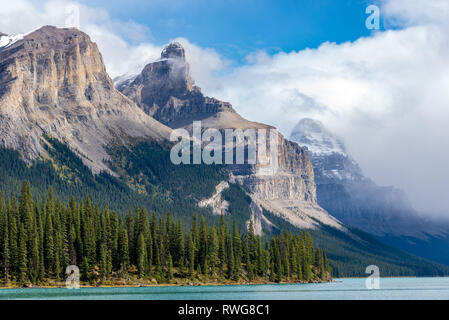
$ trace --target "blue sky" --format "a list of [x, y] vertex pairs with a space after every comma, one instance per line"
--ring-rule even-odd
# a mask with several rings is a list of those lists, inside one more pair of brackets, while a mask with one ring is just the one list
[[[449, 1], [445, 0], [181, 0], [1, 0], [0, 31], [11, 34], [26, 33], [43, 25], [66, 26], [68, 4], [82, 2], [80, 26], [99, 46], [111, 77], [139, 72], [145, 64], [158, 58], [163, 46], [173, 39], [183, 42], [194, 79], [206, 95], [230, 102], [240, 114], [250, 120], [274, 125], [287, 137], [300, 118], [308, 117], [322, 121], [326, 127], [342, 138], [349, 152], [360, 164], [366, 174], [381, 185], [392, 185], [404, 188], [418, 209], [438, 215], [447, 213], [449, 200], [446, 194], [449, 187], [449, 154], [447, 150], [449, 107]], [[372, 32], [365, 27], [367, 5], [379, 5], [381, 24], [386, 23], [388, 31]]]
[[105, 8], [113, 19], [135, 22], [147, 26], [152, 32], [147, 35], [148, 39], [158, 44], [163, 44], [177, 37], [183, 37], [202, 47], [214, 48], [225, 58], [236, 61], [243, 61], [245, 56], [254, 51], [263, 50], [269, 53], [297, 51], [306, 48], [314, 48], [327, 41], [339, 43], [355, 40], [370, 33], [365, 26], [365, 9], [370, 4], [376, 4], [378, 0], [320, 0], [316, 1], [302, 0], [286, 0], [282, 1], [264, 0], [193, 0], [187, 1], [173, 0], [169, 1], [155, 0], [151, 1], [131, 0], [124, 6], [123, 1], [113, 0], [82, 0], [86, 5]]

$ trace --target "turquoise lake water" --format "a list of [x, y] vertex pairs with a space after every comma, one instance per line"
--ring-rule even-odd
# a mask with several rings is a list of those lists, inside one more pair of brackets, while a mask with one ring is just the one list
[[311, 284], [287, 284], [265, 285], [231, 286], [166, 287], [113, 288], [94, 288], [68, 289], [64, 288], [48, 289], [33, 288], [25, 289], [6, 289], [0, 290], [0, 299], [60, 299], [64, 300], [75, 299], [95, 299], [100, 300], [107, 299], [158, 300], [206, 300], [210, 299], [223, 300], [285, 300], [292, 300], [323, 299], [327, 300], [366, 299], [449, 299], [449, 278], [380, 278], [380, 289], [365, 289], [365, 279], [338, 279], [333, 283]]

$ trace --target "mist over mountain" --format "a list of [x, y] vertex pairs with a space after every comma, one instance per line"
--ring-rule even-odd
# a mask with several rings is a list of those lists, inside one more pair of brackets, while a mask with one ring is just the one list
[[345, 146], [339, 138], [324, 127], [322, 123], [316, 120], [306, 118], [300, 120], [291, 133], [290, 138], [306, 149], [312, 160], [317, 188], [318, 203], [330, 213], [346, 224], [357, 227], [382, 239], [387, 243], [426, 257], [447, 262], [446, 255], [441, 255], [441, 250], [447, 253], [447, 248], [443, 249], [434, 242], [447, 242], [448, 234], [447, 225], [444, 221], [437, 222], [424, 218], [412, 205], [402, 190], [394, 187], [377, 186], [374, 182], [364, 175], [360, 167], [346, 151]]
[[[149, 115], [174, 129], [183, 128], [192, 132], [193, 121], [201, 121], [202, 129], [213, 128], [222, 130], [229, 129], [262, 129], [266, 130], [272, 128], [268, 125], [249, 121], [243, 118], [235, 111], [230, 103], [224, 102], [204, 96], [200, 88], [194, 85], [185, 56], [185, 49], [178, 43], [171, 43], [162, 50], [160, 59], [145, 66], [142, 72], [132, 82], [116, 83], [117, 88], [134, 101]], [[342, 228], [339, 222], [330, 216], [317, 205], [312, 167], [309, 159], [301, 148], [285, 139], [281, 134], [277, 134], [279, 143], [277, 155], [280, 168], [274, 176], [261, 176], [256, 173], [261, 164], [244, 166], [238, 165], [230, 166], [232, 174], [231, 180], [244, 186], [249, 190], [252, 201], [252, 212], [256, 222], [256, 228], [260, 234], [264, 227], [270, 229], [271, 222], [264, 216], [262, 208], [266, 208], [274, 213], [283, 217], [298, 227], [315, 228], [320, 224], [328, 225], [338, 228]]]
[[[8, 196], [16, 191], [22, 180], [29, 180], [31, 187], [40, 197], [50, 186], [61, 199], [80, 198], [87, 194], [99, 203], [112, 209], [125, 211], [140, 205], [160, 216], [170, 212], [174, 218], [191, 223], [195, 212], [204, 215], [208, 222], [217, 221], [222, 214], [245, 232], [252, 221], [257, 234], [264, 236], [308, 229], [320, 247], [326, 247], [335, 273], [340, 276], [364, 274], [366, 266], [375, 263], [384, 269], [384, 275], [440, 275], [449, 273], [447, 267], [403, 252], [384, 245], [362, 231], [347, 226], [320, 206], [320, 200], [312, 161], [306, 150], [277, 132], [275, 136], [278, 170], [270, 175], [258, 174], [263, 164], [247, 165], [175, 165], [170, 160], [170, 149], [174, 144], [169, 138], [174, 128], [183, 128], [191, 132], [193, 121], [202, 120], [203, 128], [272, 130], [272, 125], [249, 121], [240, 116], [229, 103], [205, 96], [194, 83], [189, 71], [184, 48], [177, 43], [170, 44], [164, 48], [158, 60], [145, 66], [140, 74], [123, 82], [117, 81], [117, 90], [108, 74], [97, 46], [87, 34], [76, 29], [45, 26], [31, 33], [15, 37], [1, 37], [0, 58], [0, 134], [1, 150], [0, 185]], [[332, 138], [325, 143], [329, 151], [343, 146]], [[325, 177], [336, 172], [332, 169], [316, 176]], [[344, 173], [339, 166], [335, 179]], [[361, 175], [353, 162], [354, 175]], [[317, 136], [310, 138], [310, 148]]]

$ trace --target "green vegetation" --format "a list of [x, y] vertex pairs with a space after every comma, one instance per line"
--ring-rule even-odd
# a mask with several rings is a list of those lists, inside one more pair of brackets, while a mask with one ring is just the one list
[[[316, 245], [326, 247], [329, 264], [332, 268], [332, 277], [366, 277], [365, 268], [370, 265], [378, 265], [382, 277], [395, 276], [445, 276], [449, 275], [449, 267], [445, 265], [439, 264], [390, 247], [381, 243], [373, 237], [364, 232], [357, 229], [348, 227], [351, 234], [326, 226], [321, 226], [320, 230], [307, 230], [313, 237]], [[297, 228], [264, 209], [264, 215], [277, 226], [278, 230], [273, 230], [273, 234], [288, 230], [293, 232]]]
[[[8, 197], [20, 191], [22, 180], [30, 181], [32, 193], [40, 196], [52, 186], [55, 196], [67, 203], [73, 197], [79, 201], [88, 193], [92, 201], [102, 207], [107, 207], [118, 212], [124, 212], [137, 205], [143, 207], [149, 212], [154, 212], [159, 216], [171, 212], [174, 219], [180, 219], [187, 224], [191, 223], [194, 212], [204, 216], [209, 225], [220, 222], [217, 216], [213, 216], [210, 208], [201, 208], [197, 206], [198, 201], [211, 196], [219, 182], [227, 179], [229, 172], [225, 166], [181, 165], [173, 165], [170, 160], [170, 150], [168, 145], [162, 146], [153, 142], [137, 141], [127, 147], [110, 147], [111, 158], [108, 165], [120, 174], [121, 178], [117, 178], [106, 172], [94, 175], [78, 156], [64, 144], [47, 136], [44, 145], [50, 157], [50, 160], [35, 160], [28, 165], [15, 150], [0, 148], [0, 186]], [[246, 210], [235, 206], [231, 216], [237, 223], [238, 229], [243, 229], [249, 217], [249, 206]], [[232, 192], [226, 197], [230, 202], [243, 203], [247, 201], [247, 196], [240, 186], [233, 185]], [[227, 216], [227, 223], [233, 223]]]
[[[111, 158], [109, 166], [120, 173], [121, 178], [117, 178], [106, 172], [95, 175], [83, 163], [81, 159], [64, 144], [49, 137], [44, 137], [47, 152], [50, 157], [46, 160], [36, 160], [30, 163], [23, 161], [19, 153], [9, 149], [0, 148], [0, 189], [4, 190], [4, 195], [12, 200], [15, 194], [20, 193], [23, 180], [30, 181], [31, 192], [38, 198], [43, 199], [47, 190], [51, 187], [53, 191], [53, 197], [58, 198], [61, 203], [69, 203], [73, 197], [77, 203], [85, 200], [85, 194], [89, 195], [91, 202], [102, 208], [108, 207], [113, 212], [127, 212], [128, 208], [142, 207], [148, 212], [154, 212], [157, 219], [165, 217], [169, 212], [172, 220], [180, 221], [186, 226], [192, 226], [194, 213], [203, 216], [207, 226], [220, 225], [220, 216], [214, 216], [209, 208], [201, 208], [197, 206], [198, 200], [210, 197], [220, 181], [226, 180], [230, 171], [224, 166], [181, 165], [175, 166], [170, 162], [169, 147], [150, 142], [136, 141], [126, 147], [110, 147]], [[358, 230], [351, 230], [352, 236], [340, 231], [323, 226], [320, 230], [308, 230], [318, 246], [326, 248], [333, 277], [366, 276], [365, 271], [366, 266], [374, 264], [379, 266], [382, 276], [420, 276], [449, 275], [449, 267], [420, 258], [386, 246], [367, 234]], [[226, 223], [230, 225], [235, 221], [238, 230], [247, 230], [246, 225], [251, 213], [249, 205], [251, 201], [240, 185], [233, 184], [221, 194], [230, 203], [229, 212], [224, 218]], [[280, 235], [280, 230], [288, 231], [295, 235], [299, 230], [273, 214], [266, 212], [264, 214], [275, 226], [262, 242], [269, 241], [271, 235]], [[179, 271], [174, 256], [172, 256], [172, 268], [175, 278]], [[197, 273], [198, 268], [196, 264], [192, 272]], [[79, 261], [81, 268], [84, 261]]]
[[235, 222], [231, 230], [222, 216], [218, 225], [210, 227], [204, 218], [194, 215], [190, 231], [186, 232], [181, 220], [175, 221], [170, 214], [158, 219], [155, 214], [148, 215], [146, 209], [139, 207], [122, 215], [111, 211], [106, 207], [101, 209], [86, 196], [85, 200], [78, 202], [73, 199], [66, 206], [54, 196], [52, 189], [40, 200], [33, 197], [29, 182], [24, 182], [19, 196], [8, 197], [0, 202], [0, 274], [5, 285], [24, 285], [28, 284], [43, 285], [63, 280], [65, 268], [69, 265], [80, 265], [81, 279], [91, 284], [120, 283], [132, 284], [134, 279], [141, 283], [172, 283], [185, 280], [199, 282], [223, 281], [246, 282], [320, 281], [330, 278], [325, 250], [315, 249], [312, 238], [308, 233], [285, 233], [265, 240], [254, 234], [251, 222], [248, 233], [240, 233]]

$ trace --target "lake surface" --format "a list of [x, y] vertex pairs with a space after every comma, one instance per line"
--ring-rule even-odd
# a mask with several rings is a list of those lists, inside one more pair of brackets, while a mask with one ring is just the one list
[[94, 288], [68, 289], [64, 288], [46, 289], [35, 288], [23, 289], [0, 289], [0, 299], [60, 299], [64, 300], [75, 299], [95, 299], [100, 300], [107, 299], [158, 300], [206, 300], [210, 299], [223, 300], [231, 299], [236, 300], [292, 300], [323, 299], [327, 300], [366, 299], [449, 299], [449, 278], [380, 278], [380, 289], [365, 289], [365, 278], [360, 279], [338, 279], [333, 283], [311, 284], [278, 284], [274, 285], [220, 286], [172, 287], [107, 288]]

